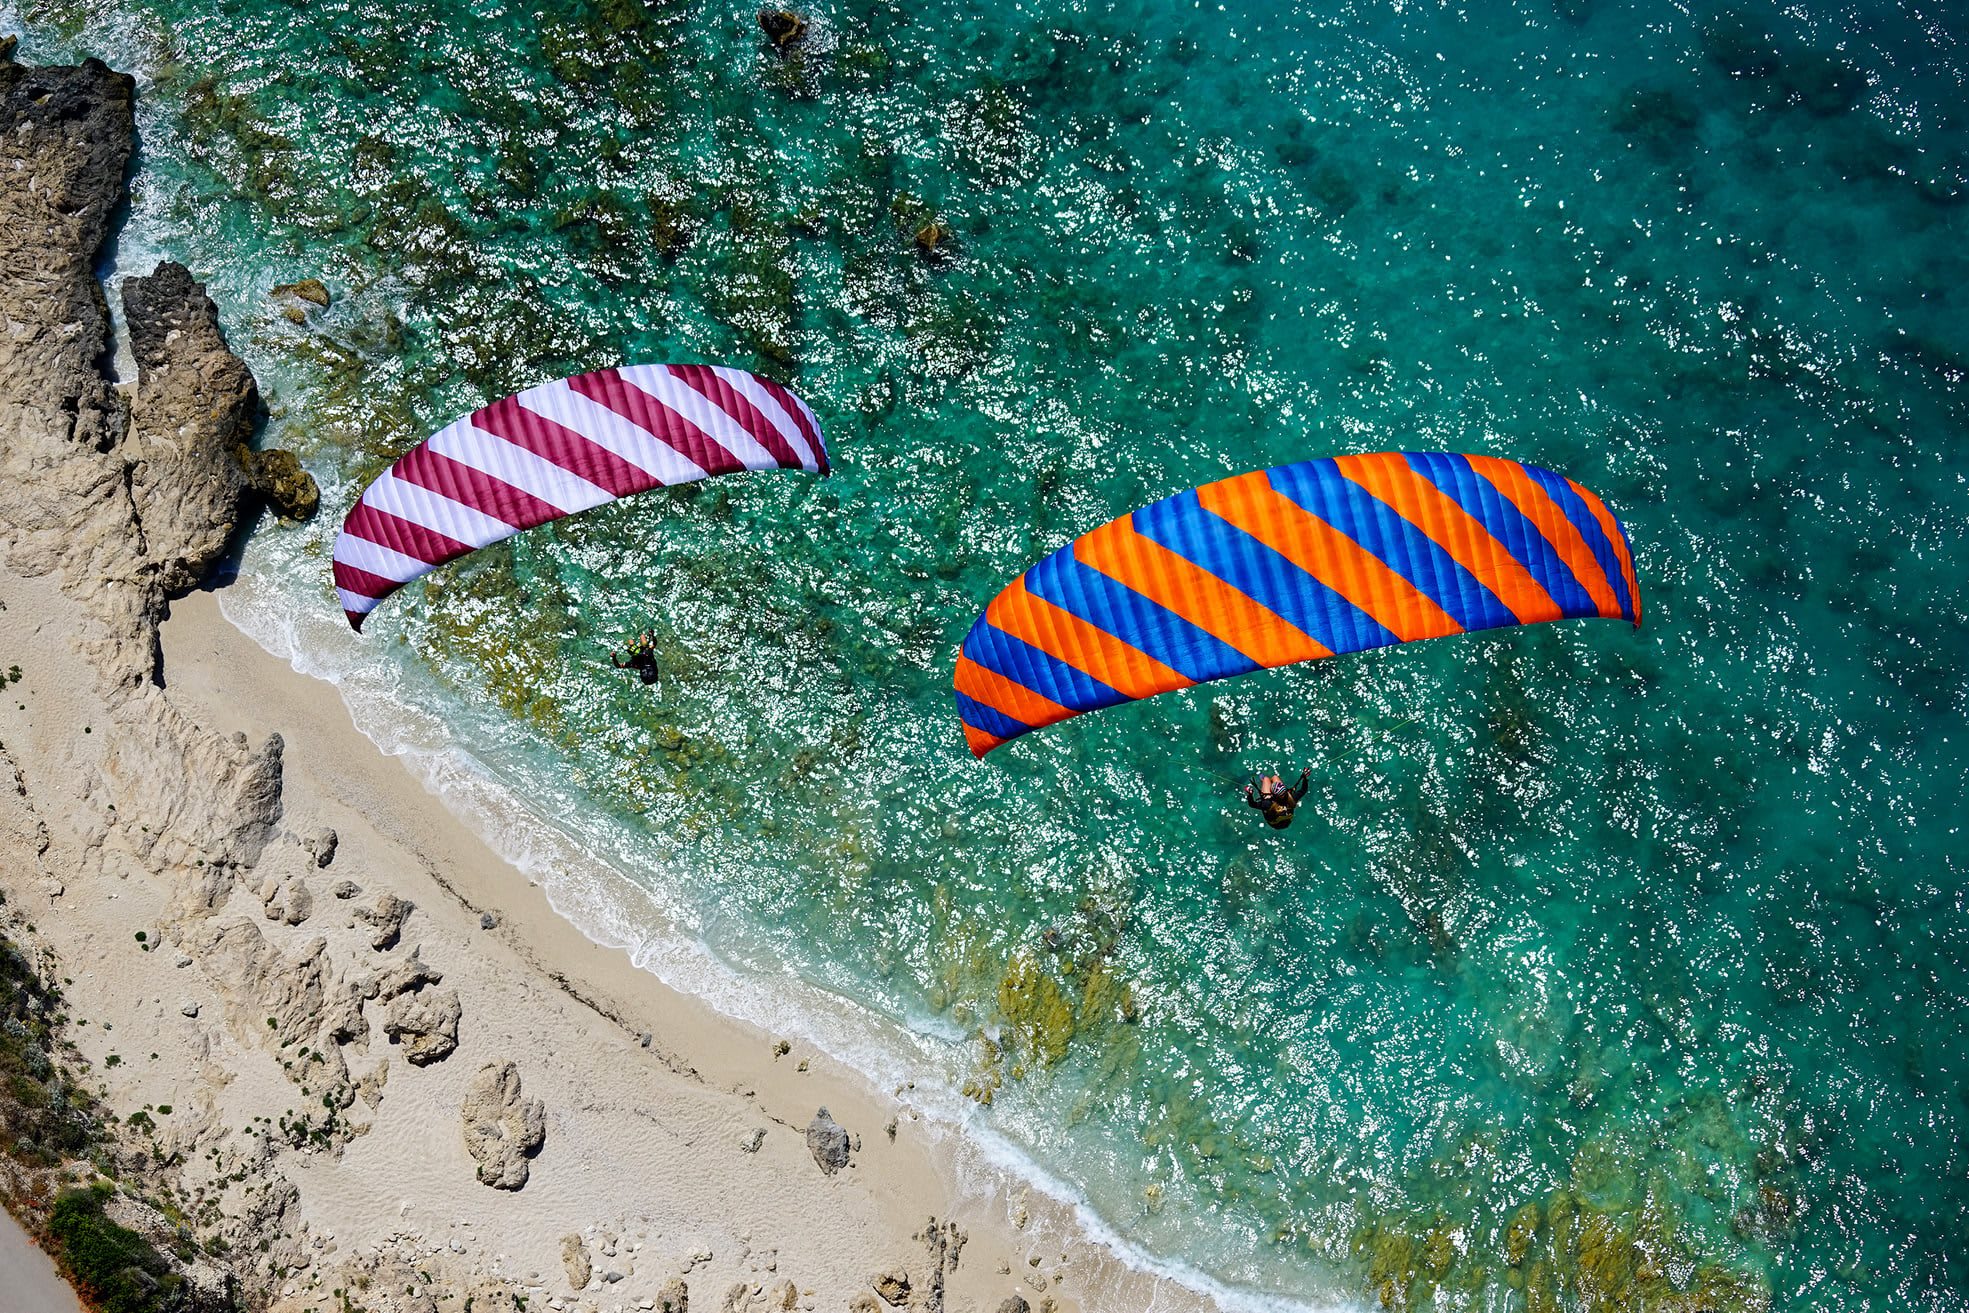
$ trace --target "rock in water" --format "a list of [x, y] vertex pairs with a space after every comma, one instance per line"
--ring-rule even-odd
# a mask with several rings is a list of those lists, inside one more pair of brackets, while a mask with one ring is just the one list
[[822, 1106], [806, 1130], [806, 1140], [816, 1162], [826, 1174], [831, 1175], [848, 1164], [850, 1155], [850, 1141], [848, 1132], [832, 1119], [827, 1109]]
[[282, 518], [299, 521], [310, 519], [319, 507], [319, 487], [293, 453], [283, 449], [254, 450], [242, 443], [234, 447], [234, 454], [251, 490], [257, 494]]
[[580, 1291], [587, 1286], [592, 1276], [592, 1262], [584, 1243], [578, 1234], [570, 1234], [563, 1237], [561, 1244], [561, 1256], [571, 1290]]
[[327, 308], [331, 303], [331, 296], [324, 283], [320, 279], [308, 278], [297, 282], [277, 285], [272, 288], [270, 294], [276, 300], [291, 298], [319, 308]]
[[777, 51], [784, 53], [804, 40], [807, 29], [806, 21], [799, 15], [789, 10], [770, 10], [760, 10], [757, 21]]
[[[529, 1174], [528, 1158], [537, 1153], [544, 1142], [544, 1108], [540, 1100], [524, 1098], [516, 1065], [509, 1063], [488, 1063], [477, 1072], [467, 1089], [462, 1110], [464, 1136], [468, 1151], [478, 1163], [477, 1179], [495, 1189], [518, 1190], [526, 1184]], [[584, 1269], [588, 1266], [584, 1249], [582, 1256]]]

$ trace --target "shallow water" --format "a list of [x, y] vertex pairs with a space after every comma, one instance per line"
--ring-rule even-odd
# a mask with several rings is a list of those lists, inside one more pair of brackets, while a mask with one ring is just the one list
[[[1965, 849], [1964, 437], [1969, 435], [1969, 156], [1963, 19], [1940, 5], [1321, 5], [837, 5], [820, 9], [804, 55], [774, 58], [744, 8], [502, 3], [0, 2], [0, 31], [26, 27], [25, 59], [96, 53], [142, 74], [142, 162], [119, 263], [175, 253], [205, 278], [270, 397], [269, 442], [298, 448], [325, 487], [319, 523], [265, 530], [246, 553], [244, 590], [291, 610], [307, 658], [440, 717], [485, 768], [650, 890], [683, 929], [740, 972], [822, 985], [924, 1035], [932, 1079], [990, 1101], [983, 1118], [1146, 1252], [1257, 1291], [1439, 1308], [1603, 1307], [1969, 1308], [1969, 1047]], [[969, 760], [947, 694], [955, 645], [1001, 582], [1082, 529], [1205, 478], [1314, 455], [1397, 447], [1478, 450], [1558, 467], [1603, 495], [1634, 536], [1647, 625], [1578, 623], [1366, 653], [1108, 710]], [[829, 429], [834, 477], [752, 476], [644, 499], [515, 539], [386, 602], [360, 643], [338, 629], [324, 549], [361, 480], [453, 414], [571, 369], [674, 357], [749, 363], [796, 384]], [[1224, 777], [1310, 762], [1315, 789], [1292, 831], [1257, 828]], [[668, 679], [654, 698], [605, 667], [604, 647], [650, 622], [664, 638]], [[291, 323], [269, 287], [321, 276], [336, 304]], [[933, 216], [958, 234], [954, 258], [930, 265], [908, 235]]]

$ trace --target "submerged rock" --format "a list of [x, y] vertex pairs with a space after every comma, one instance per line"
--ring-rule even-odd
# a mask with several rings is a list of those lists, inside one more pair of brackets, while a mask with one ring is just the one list
[[[477, 1178], [483, 1183], [497, 1189], [518, 1190], [526, 1184], [530, 1171], [527, 1160], [544, 1144], [544, 1107], [538, 1099], [524, 1098], [516, 1065], [507, 1062], [486, 1064], [476, 1073], [467, 1089], [462, 1109], [463, 1129], [467, 1150], [478, 1163]], [[587, 1267], [585, 1249], [581, 1255], [583, 1267]]]
[[806, 1140], [813, 1157], [824, 1173], [830, 1175], [848, 1165], [851, 1151], [850, 1137], [847, 1131], [832, 1119], [827, 1109], [822, 1106], [806, 1130]]
[[331, 296], [324, 283], [317, 278], [308, 278], [296, 282], [276, 285], [271, 290], [270, 295], [277, 300], [290, 299], [301, 301], [319, 308], [327, 308], [331, 303]]
[[758, 23], [776, 50], [783, 53], [803, 42], [807, 31], [807, 23], [803, 17], [793, 11], [768, 9], [758, 12]]

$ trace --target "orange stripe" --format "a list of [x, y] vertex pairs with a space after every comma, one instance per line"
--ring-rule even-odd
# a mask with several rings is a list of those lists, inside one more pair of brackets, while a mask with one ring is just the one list
[[981, 758], [994, 748], [1001, 745], [1005, 740], [961, 721], [968, 747], [976, 758]]
[[1405, 642], [1462, 632], [1460, 624], [1435, 602], [1344, 533], [1279, 493], [1262, 471], [1198, 488], [1199, 504], [1287, 558]]
[[979, 664], [960, 652], [957, 662], [954, 685], [959, 692], [1033, 729], [1056, 722], [1074, 714], [1071, 710]]
[[1076, 559], [1197, 626], [1261, 666], [1269, 668], [1332, 654], [1330, 650], [1239, 590], [1140, 533], [1133, 527], [1132, 514], [1081, 536], [1073, 545]]
[[1625, 612], [1616, 595], [1611, 582], [1576, 527], [1546, 493], [1525, 472], [1517, 462], [1471, 454], [1465, 458], [1473, 469], [1530, 520], [1584, 587], [1603, 617], [1625, 619]]
[[985, 611], [987, 620], [1001, 630], [1066, 663], [1134, 700], [1192, 685], [1193, 680], [1065, 610], [1027, 591], [1023, 574], [997, 596]]
[[1521, 624], [1562, 618], [1562, 610], [1535, 577], [1479, 522], [1450, 497], [1408, 465], [1399, 453], [1377, 453], [1334, 457], [1339, 472], [1377, 498], [1410, 523], [1495, 594]]
[[1641, 603], [1637, 577], [1626, 538], [1618, 523], [1604, 504], [1597, 496], [1576, 482], [1568, 479], [1568, 484], [1592, 512], [1612, 546], [1622, 569], [1628, 592], [1633, 604], [1633, 622], [1638, 628], [1641, 618]]

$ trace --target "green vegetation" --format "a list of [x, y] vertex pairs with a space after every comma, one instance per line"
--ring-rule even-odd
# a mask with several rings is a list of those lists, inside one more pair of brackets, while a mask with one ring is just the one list
[[59, 1261], [75, 1287], [107, 1313], [159, 1313], [191, 1307], [183, 1278], [171, 1270], [170, 1262], [139, 1234], [107, 1217], [103, 1205], [113, 1192], [105, 1182], [92, 1188], [67, 1190], [58, 1197], [48, 1221], [49, 1230], [60, 1246]]
[[[115, 1145], [93, 1098], [76, 1082], [83, 1072], [79, 1058], [58, 1035], [63, 1001], [60, 989], [46, 982], [29, 956], [0, 934], [0, 1156], [0, 1180], [9, 1208], [40, 1233], [70, 1281], [102, 1313], [188, 1313], [209, 1307], [174, 1269], [170, 1258], [139, 1233], [112, 1219], [104, 1209], [116, 1190], [108, 1179], [49, 1196], [58, 1181], [75, 1179], [68, 1165], [81, 1163], [88, 1174], [113, 1172]], [[139, 1111], [125, 1122], [132, 1131], [148, 1134], [156, 1129], [150, 1115]], [[119, 1065], [121, 1058], [111, 1054], [106, 1065]]]

